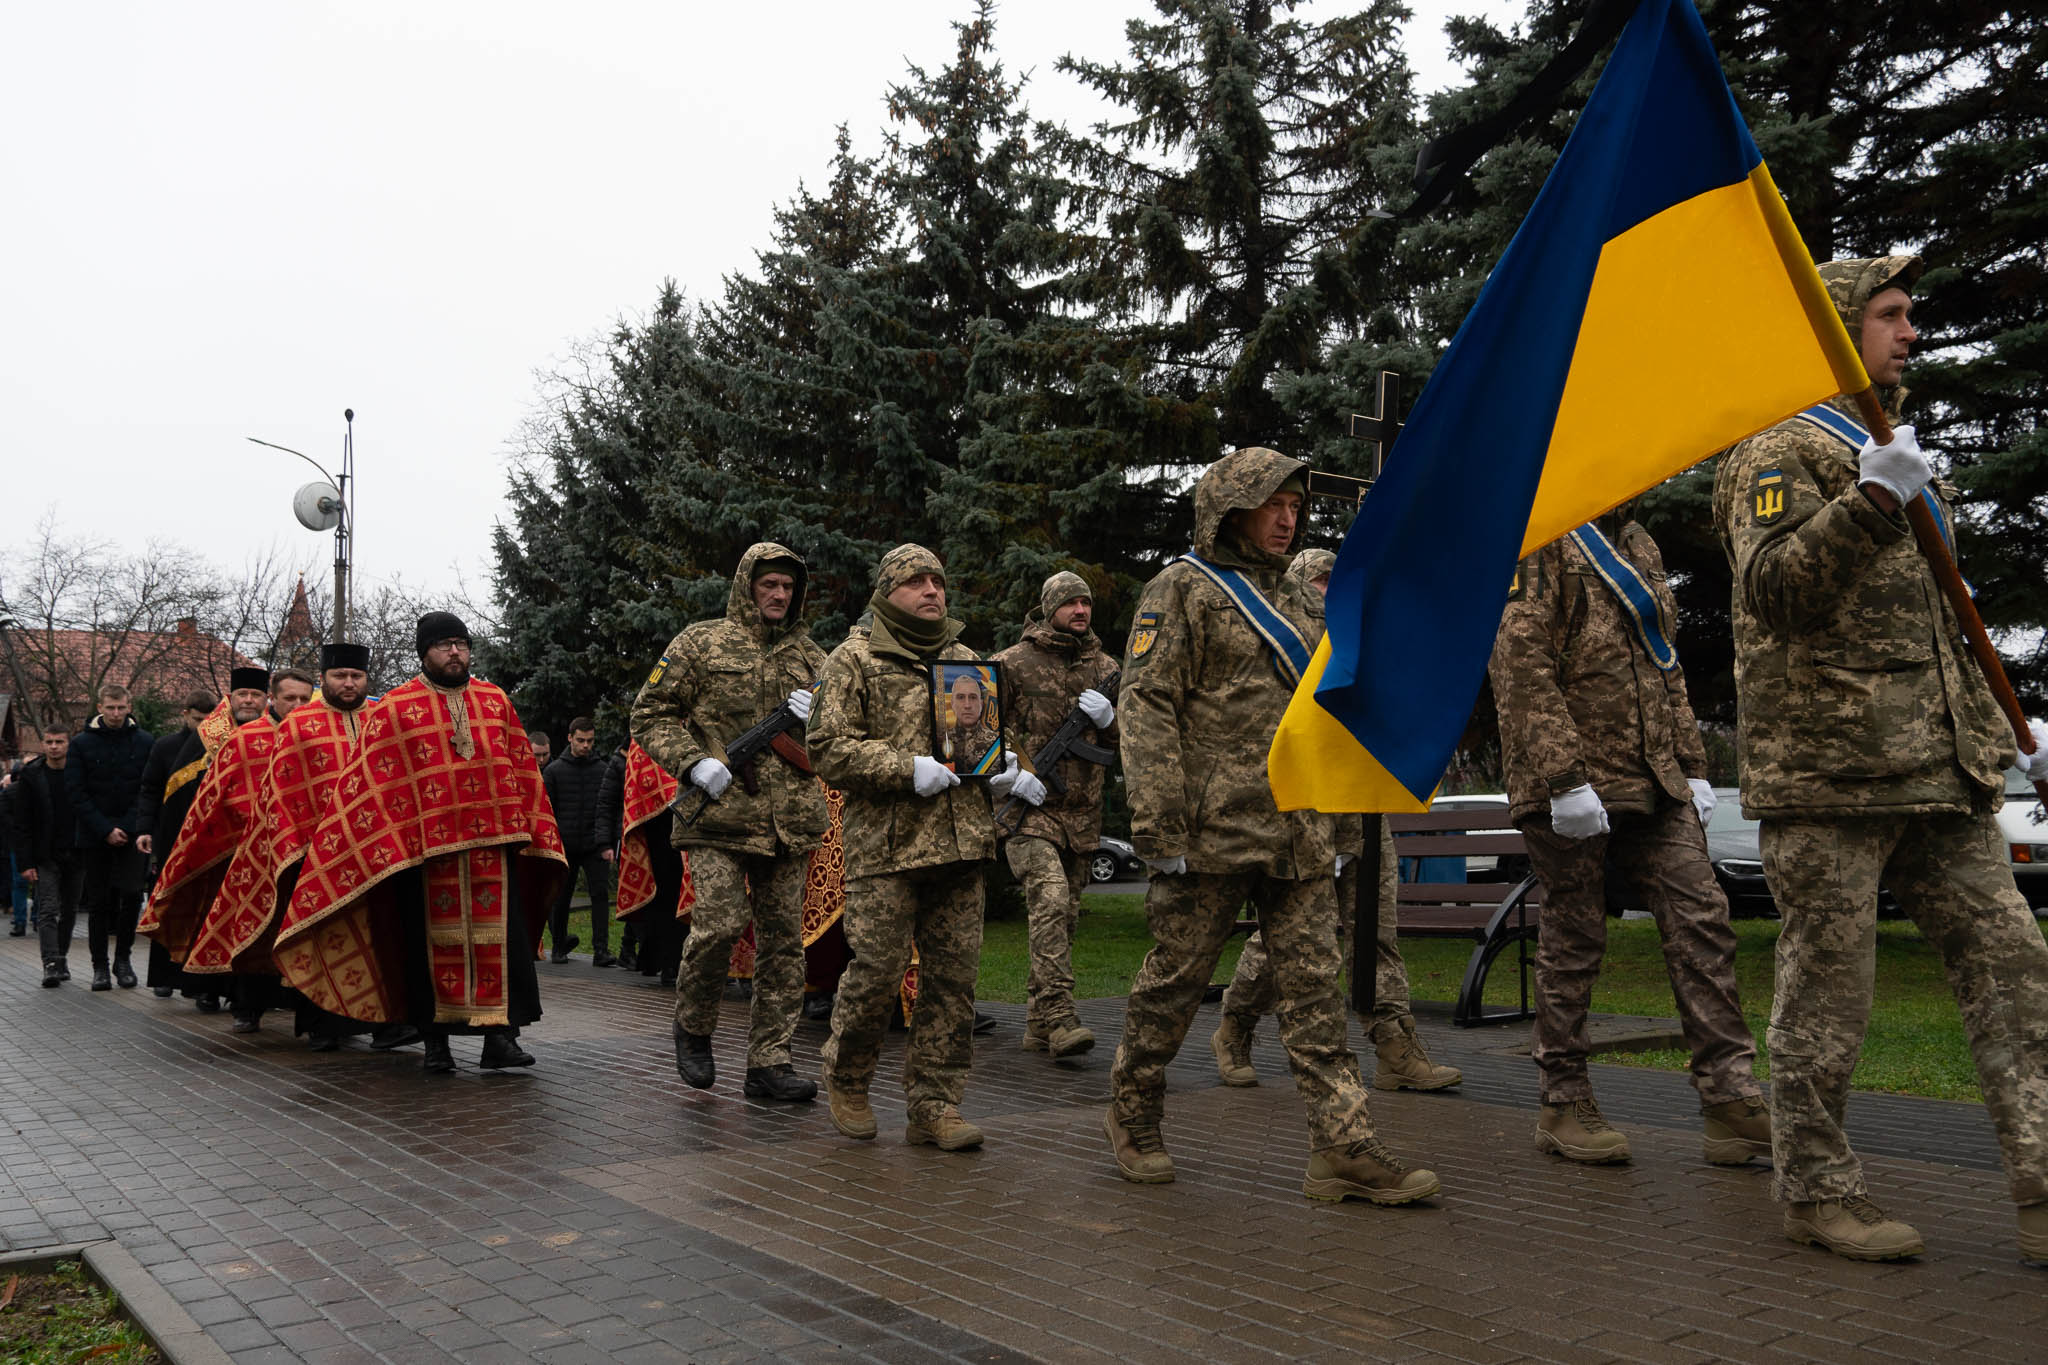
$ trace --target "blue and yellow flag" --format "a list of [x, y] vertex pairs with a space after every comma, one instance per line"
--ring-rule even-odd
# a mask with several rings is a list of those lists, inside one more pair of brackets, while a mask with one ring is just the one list
[[1279, 807], [1342, 811], [1422, 811], [1448, 765], [1479, 690], [1517, 560], [1641, 491], [1820, 400], [1867, 386], [1863, 368], [1735, 105], [1701, 20], [1688, 0], [1641, 0], [1539, 196], [1419, 398], [1384, 474], [1368, 496], [1341, 549], [1327, 595], [1328, 631], [1275, 734], [1268, 775]]

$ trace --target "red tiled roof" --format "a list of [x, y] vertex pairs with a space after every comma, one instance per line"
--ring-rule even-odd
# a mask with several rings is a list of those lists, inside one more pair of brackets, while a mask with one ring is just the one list
[[185, 620], [175, 632], [0, 629], [0, 650], [13, 657], [0, 657], [0, 680], [22, 693], [19, 702], [54, 703], [68, 721], [79, 722], [92, 713], [97, 686], [115, 682], [139, 694], [160, 696], [175, 704], [196, 688], [224, 695], [232, 668], [260, 664]]

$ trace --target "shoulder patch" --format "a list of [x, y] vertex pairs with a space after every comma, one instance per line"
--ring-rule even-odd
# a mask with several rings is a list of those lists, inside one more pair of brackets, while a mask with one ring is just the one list
[[1518, 562], [1511, 580], [1508, 598], [1510, 602], [1521, 600], [1525, 597], [1534, 599], [1542, 597], [1544, 586], [1543, 562], [1540, 554], [1533, 554]]
[[1756, 473], [1752, 491], [1752, 510], [1754, 524], [1761, 526], [1771, 525], [1783, 517], [1786, 508], [1785, 493], [1785, 477], [1781, 467], [1774, 466]]
[[665, 653], [659, 659], [648, 676], [644, 686], [652, 687], [660, 682], [671, 662], [670, 658]]
[[1130, 641], [1131, 657], [1135, 660], [1146, 656], [1156, 642], [1163, 614], [1156, 611], [1140, 612], [1134, 623]]

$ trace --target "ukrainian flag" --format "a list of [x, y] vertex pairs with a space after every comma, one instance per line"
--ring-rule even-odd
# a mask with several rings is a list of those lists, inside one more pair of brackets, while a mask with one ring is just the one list
[[1393, 456], [1344, 541], [1327, 593], [1328, 632], [1279, 727], [1269, 755], [1269, 777], [1280, 808], [1337, 811], [1423, 811], [1449, 762], [1477, 695], [1518, 559], [1686, 467], [1815, 403], [1869, 381], [1736, 107], [1700, 18], [1688, 0], [1641, 0], [1541, 193], [1418, 400]]

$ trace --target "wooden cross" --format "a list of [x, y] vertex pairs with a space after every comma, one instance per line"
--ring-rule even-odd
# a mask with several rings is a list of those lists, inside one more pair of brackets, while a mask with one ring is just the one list
[[1310, 471], [1306, 486], [1311, 494], [1342, 498], [1359, 503], [1384, 469], [1386, 460], [1403, 424], [1397, 418], [1400, 396], [1400, 377], [1393, 372], [1381, 371], [1379, 377], [1377, 411], [1371, 418], [1355, 414], [1349, 418], [1349, 436], [1372, 441], [1375, 447], [1372, 477], [1364, 479], [1320, 471]]

